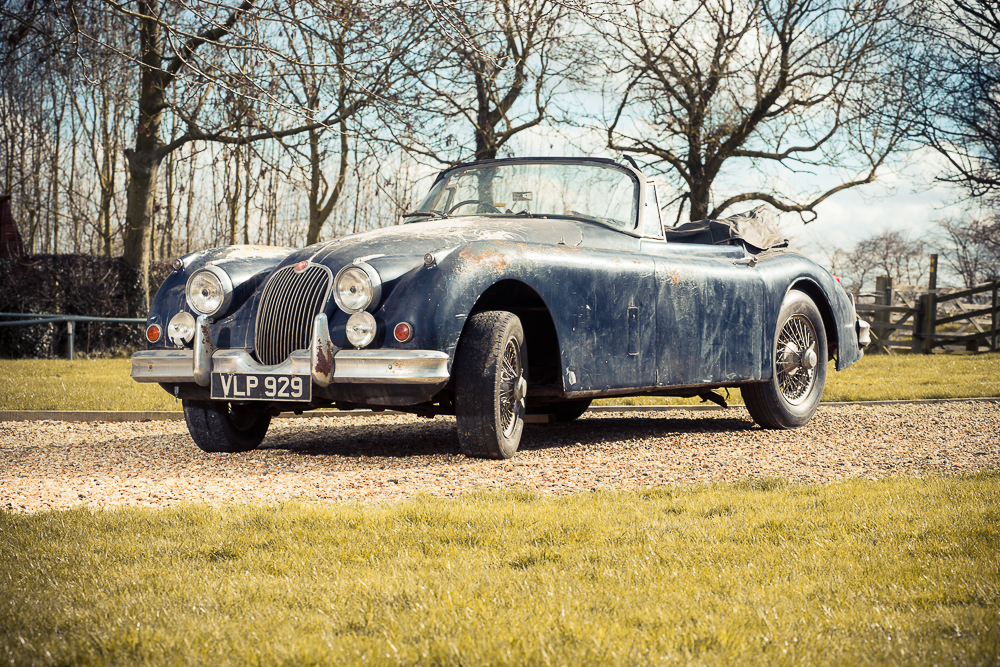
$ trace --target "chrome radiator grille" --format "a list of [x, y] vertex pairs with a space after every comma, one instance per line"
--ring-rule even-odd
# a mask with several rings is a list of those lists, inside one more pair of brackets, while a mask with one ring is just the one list
[[309, 348], [314, 317], [322, 311], [329, 297], [332, 278], [330, 270], [318, 265], [309, 265], [303, 270], [297, 273], [291, 265], [274, 273], [265, 285], [258, 310], [255, 328], [255, 352], [258, 360], [265, 365], [273, 365], [284, 361], [292, 351]]

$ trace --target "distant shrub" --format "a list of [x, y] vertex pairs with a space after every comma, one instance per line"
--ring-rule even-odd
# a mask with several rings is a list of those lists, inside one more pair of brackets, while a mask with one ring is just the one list
[[[73, 314], [89, 316], [128, 317], [125, 293], [125, 282], [130, 271], [121, 259], [77, 254], [35, 255], [0, 258], [0, 312]], [[65, 355], [67, 331], [65, 323], [0, 327], [0, 356], [7, 358], [42, 358]], [[141, 346], [142, 328], [133, 324], [77, 323], [75, 333], [75, 350], [85, 353], [108, 354]], [[157, 286], [170, 271], [169, 264], [156, 263], [151, 268], [150, 283]]]

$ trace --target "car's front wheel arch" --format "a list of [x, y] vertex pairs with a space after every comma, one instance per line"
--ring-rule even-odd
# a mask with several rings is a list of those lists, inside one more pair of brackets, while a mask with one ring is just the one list
[[481, 294], [469, 315], [469, 319], [477, 313], [485, 311], [507, 311], [518, 317], [523, 327], [529, 367], [525, 370], [529, 385], [558, 385], [562, 376], [560, 344], [556, 328], [547, 303], [532, 287], [518, 280], [506, 279], [493, 284]]
[[811, 280], [802, 279], [791, 285], [785, 296], [785, 299], [792, 290], [804, 293], [812, 300], [821, 315], [827, 340], [828, 352], [828, 359], [833, 359], [839, 347], [839, 340], [836, 319], [828, 298], [819, 285]]

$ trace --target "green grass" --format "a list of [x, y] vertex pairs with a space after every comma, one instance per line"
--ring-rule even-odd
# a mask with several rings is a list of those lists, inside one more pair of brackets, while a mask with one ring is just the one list
[[[822, 400], [828, 402], [918, 399], [1000, 397], [1000, 352], [974, 355], [867, 355], [846, 370], [839, 372], [830, 367]], [[647, 397], [620, 399], [604, 399], [596, 403], [613, 405], [696, 404], [702, 402], [696, 398], [687, 399]], [[731, 390], [726, 402], [742, 404], [742, 399], [738, 390]]]
[[1000, 353], [970, 355], [940, 354], [932, 355], [868, 355], [844, 371], [828, 373], [823, 401], [858, 401], [878, 400], [993, 397], [1000, 396]]
[[156, 383], [136, 383], [130, 378], [131, 364], [129, 359], [118, 358], [84, 360], [0, 360], [0, 410], [55, 410], [146, 411], [180, 410], [182, 406]]
[[603, 492], [550, 499], [524, 491], [480, 493], [457, 499], [421, 498], [387, 506], [285, 504], [278, 506], [186, 506], [161, 510], [77, 510], [18, 515], [0, 511], [0, 660], [15, 664], [290, 665], [339, 664], [540, 664], [994, 665], [1000, 655], [1000, 473], [988, 472], [962, 477], [791, 485], [775, 479], [639, 492]]
[[[128, 359], [96, 359], [92, 360], [0, 360], [0, 410], [180, 410], [180, 404], [155, 384], [133, 382], [129, 376], [131, 367]], [[966, 398], [1000, 396], [1000, 353], [974, 355], [928, 355], [867, 356], [844, 372], [829, 371], [823, 401], [924, 399], [928, 398]], [[628, 405], [700, 403], [700, 399], [650, 398], [602, 399], [598, 404]], [[729, 403], [743, 403], [738, 390], [730, 390]]]

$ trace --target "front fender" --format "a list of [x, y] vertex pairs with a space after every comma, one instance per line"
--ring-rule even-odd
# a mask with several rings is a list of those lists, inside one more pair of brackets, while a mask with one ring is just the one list
[[[220, 266], [229, 274], [234, 286], [234, 296], [228, 311], [221, 316], [231, 318], [238, 313], [259, 284], [276, 266], [292, 252], [290, 248], [249, 245], [238, 245], [212, 248], [192, 253], [179, 258], [180, 267], [171, 272], [160, 286], [150, 304], [147, 326], [156, 322], [164, 329], [172, 316], [185, 309], [197, 318], [197, 314], [188, 307], [185, 294], [185, 287], [191, 274], [206, 266], [213, 265]], [[164, 336], [156, 343], [148, 343], [148, 349], [160, 349], [174, 346]]]
[[[788, 291], [794, 289], [802, 291], [809, 295], [817, 305], [825, 320], [831, 353], [836, 349], [836, 370], [843, 370], [854, 363], [864, 355], [858, 343], [856, 324], [857, 316], [854, 308], [846, 293], [829, 272], [793, 253], [787, 253], [761, 263], [765, 282], [770, 288], [765, 290], [771, 297], [766, 305], [767, 313], [765, 331], [774, 331], [783, 300]], [[772, 351], [770, 345], [766, 344], [764, 369], [769, 369]]]
[[[413, 325], [414, 339], [400, 344], [390, 335], [386, 335], [385, 347], [441, 350], [448, 353], [452, 361], [465, 324], [481, 296], [494, 284], [511, 280], [527, 285], [539, 296], [551, 315], [559, 342], [564, 368], [571, 360], [572, 350], [592, 346], [571, 344], [574, 330], [580, 337], [613, 335], [617, 333], [598, 331], [598, 304], [641, 299], [643, 291], [631, 287], [644, 275], [651, 281], [655, 273], [652, 258], [613, 251], [558, 245], [547, 245], [495, 240], [471, 243], [435, 253], [435, 263], [422, 266], [401, 277], [377, 314], [390, 332], [397, 322], [406, 321]], [[594, 292], [601, 284], [609, 292], [619, 292], [595, 298]], [[653, 313], [655, 295], [649, 289], [647, 312]], [[624, 323], [629, 304], [620, 304]]]

